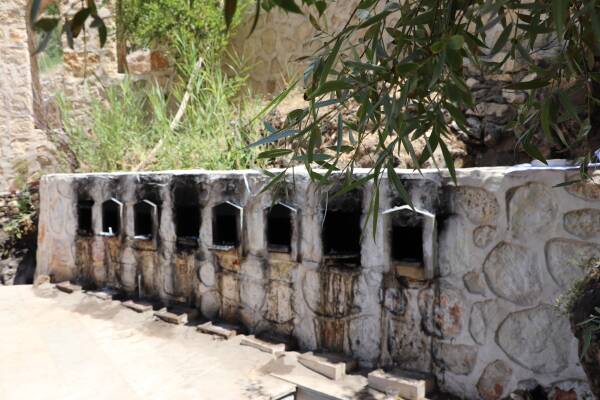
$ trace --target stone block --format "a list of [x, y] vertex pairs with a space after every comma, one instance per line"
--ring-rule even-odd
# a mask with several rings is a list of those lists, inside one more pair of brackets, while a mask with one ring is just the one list
[[477, 359], [477, 346], [465, 345], [461, 344], [445, 343], [442, 342], [437, 345], [436, 354], [436, 361], [440, 366], [453, 373], [459, 375], [469, 375], [474, 369]]
[[524, 239], [542, 235], [546, 232], [550, 231], [553, 223], [556, 219], [558, 211], [558, 205], [555, 199], [553, 189], [537, 182], [531, 182], [527, 184], [514, 189], [508, 208], [509, 212], [510, 230], [515, 238]]
[[199, 325], [196, 329], [200, 332], [207, 334], [219, 336], [225, 339], [229, 339], [237, 335], [237, 328], [230, 326], [225, 327], [223, 326], [216, 326], [211, 322], [207, 322], [207, 323]]
[[348, 371], [356, 366], [356, 361], [342, 356], [331, 354], [314, 354], [311, 352], [298, 355], [298, 361], [304, 366], [333, 380], [341, 379], [346, 373], [347, 369]]
[[64, 281], [66, 282], [61, 282], [56, 284], [56, 288], [61, 291], [70, 294], [79, 291], [81, 291], [81, 286], [76, 285], [72, 284], [68, 281]]
[[564, 215], [564, 227], [566, 231], [582, 239], [588, 239], [600, 236], [600, 210], [594, 209], [581, 209], [568, 212]]
[[[501, 349], [507, 354], [510, 359], [523, 367], [540, 374], [547, 374], [558, 373], [568, 367], [572, 347], [568, 340], [570, 333], [570, 327], [568, 319], [556, 307], [546, 304], [542, 304], [537, 307], [512, 313], [502, 322], [496, 333], [496, 340]], [[524, 338], [533, 338], [525, 341]]]
[[545, 252], [546, 264], [549, 272], [554, 281], [564, 289], [569, 288], [573, 283], [584, 277], [584, 268], [588, 266], [596, 259], [600, 258], [600, 247], [597, 243], [558, 238], [547, 241], [545, 248]]
[[148, 311], [152, 311], [152, 306], [149, 304], [136, 303], [130, 300], [123, 302], [122, 305], [123, 306], [139, 313], [147, 312]]
[[91, 292], [86, 292], [86, 295], [105, 301], [111, 301], [112, 299], [112, 295], [106, 292], [98, 291], [89, 291]]
[[242, 345], [249, 346], [255, 348], [259, 350], [276, 356], [285, 352], [286, 350], [286, 345], [283, 343], [273, 343], [262, 340], [257, 338], [253, 335], [243, 337], [240, 343]]
[[421, 379], [408, 378], [394, 373], [387, 373], [380, 369], [368, 374], [368, 386], [374, 389], [385, 393], [399, 396], [408, 400], [420, 400], [425, 399], [426, 391], [426, 381]]
[[36, 277], [33, 284], [34, 287], [38, 287], [45, 284], [50, 283], [50, 277], [47, 275], [40, 275]]
[[501, 242], [490, 252], [484, 262], [483, 269], [487, 283], [490, 288], [497, 296], [519, 305], [531, 305], [537, 303], [543, 291], [543, 284], [538, 264], [527, 247], [505, 242]]
[[415, 264], [407, 263], [397, 263], [393, 266], [396, 276], [401, 277], [406, 277], [410, 279], [415, 280], [422, 281], [427, 279], [425, 270], [423, 266], [419, 263], [413, 263]]
[[499, 400], [506, 390], [513, 372], [508, 364], [501, 360], [496, 360], [488, 365], [484, 370], [477, 384], [477, 388], [481, 399], [486, 400]]
[[186, 313], [177, 314], [172, 312], [167, 311], [165, 308], [154, 313], [154, 316], [168, 323], [179, 325], [187, 324], [188, 320], [188, 314]]
[[455, 204], [459, 206], [470, 221], [475, 224], [490, 224], [495, 222], [500, 212], [500, 206], [495, 196], [491, 193], [484, 189], [475, 187], [462, 186], [458, 188], [455, 193], [454, 200]]

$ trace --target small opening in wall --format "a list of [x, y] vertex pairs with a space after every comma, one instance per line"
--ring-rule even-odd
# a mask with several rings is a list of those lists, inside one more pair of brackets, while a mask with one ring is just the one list
[[78, 202], [78, 234], [82, 236], [89, 236], [93, 235], [92, 212], [94, 201], [90, 200], [82, 200]]
[[213, 245], [218, 246], [237, 246], [239, 243], [239, 236], [238, 227], [240, 215], [240, 209], [229, 203], [223, 203], [213, 207]]
[[122, 208], [121, 203], [113, 199], [111, 199], [104, 202], [102, 206], [102, 219], [103, 233], [110, 235], [119, 235], [121, 227], [121, 212]]
[[360, 255], [361, 224], [360, 226], [361, 213], [359, 211], [343, 210], [330, 210], [326, 212], [323, 230], [323, 239], [324, 251], [326, 256], [343, 257], [356, 257]]
[[275, 204], [269, 211], [267, 215], [267, 246], [269, 251], [288, 253], [291, 251], [292, 232], [292, 210], [287, 206], [280, 204]]
[[415, 226], [404, 226], [397, 224], [393, 224], [391, 237], [392, 243], [392, 259], [397, 262], [409, 264], [417, 264], [422, 266], [423, 262], [423, 256], [422, 223]]
[[197, 239], [199, 236], [201, 216], [201, 211], [199, 205], [177, 205], [175, 210], [176, 222], [176, 231], [177, 237], [184, 238], [190, 238]]
[[134, 205], [134, 235], [138, 238], [150, 239], [153, 235], [154, 225], [154, 220], [156, 212], [156, 206], [152, 203], [145, 200]]
[[175, 202], [174, 203], [174, 220], [177, 239], [178, 244], [185, 247], [195, 247], [200, 234], [201, 220], [201, 209], [199, 203], [199, 194], [196, 187], [192, 185], [184, 185], [176, 187], [174, 191]]

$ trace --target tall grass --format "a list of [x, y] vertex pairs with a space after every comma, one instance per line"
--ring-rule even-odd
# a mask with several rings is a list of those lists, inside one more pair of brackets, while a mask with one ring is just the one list
[[[246, 89], [247, 69], [233, 57], [227, 57], [233, 63], [223, 66], [218, 55], [205, 50], [203, 67], [194, 71], [194, 66], [200, 55], [199, 49], [189, 44], [181, 50], [185, 57], [177, 67], [178, 76], [167, 91], [154, 84], [135, 82], [127, 78], [117, 85], [107, 89], [105, 98], [93, 100], [88, 124], [81, 125], [73, 119], [71, 105], [64, 98], [60, 102], [65, 129], [69, 138], [70, 146], [80, 165], [80, 171], [107, 171], [130, 170], [147, 158], [157, 143], [162, 140], [164, 144], [144, 169], [148, 170], [201, 168], [210, 169], [233, 169], [256, 167], [257, 151], [243, 148], [259, 138], [259, 123], [248, 123], [259, 109], [259, 100]], [[170, 124], [187, 89], [190, 89], [191, 98], [179, 124], [171, 130]]]

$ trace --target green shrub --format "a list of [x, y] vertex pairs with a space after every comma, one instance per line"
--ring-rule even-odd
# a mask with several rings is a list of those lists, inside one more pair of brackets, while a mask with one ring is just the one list
[[[192, 77], [189, 86], [187, 79], [177, 79], [167, 92], [157, 86], [125, 79], [120, 84], [107, 89], [106, 98], [93, 101], [90, 117], [91, 122], [87, 128], [73, 119], [69, 103], [62, 98], [60, 102], [65, 129], [69, 138], [71, 148], [80, 164], [79, 171], [107, 171], [130, 170], [147, 158], [157, 143], [162, 140], [164, 144], [144, 169], [183, 169], [196, 168], [217, 169], [250, 168], [256, 166], [257, 151], [242, 149], [259, 138], [258, 122], [248, 123], [258, 111], [259, 101], [249, 93], [241, 93], [246, 90], [247, 72], [239, 62], [225, 66], [232, 72], [226, 75], [220, 62], [208, 60], [194, 74], [194, 65], [199, 56], [199, 47], [192, 44], [184, 44], [180, 40], [178, 50], [185, 56], [179, 66], [183, 76]], [[169, 127], [188, 86], [191, 96], [182, 119], [173, 130]]]
[[[222, 1], [218, 0], [199, 0], [191, 2], [187, 0], [121, 0], [120, 26], [125, 28], [124, 34], [131, 45], [138, 47], [164, 48], [170, 51], [179, 49], [178, 42], [194, 43], [204, 49], [210, 47], [218, 51], [224, 48], [228, 39], [223, 18]], [[238, 17], [234, 20], [233, 25], [237, 24], [242, 13], [238, 13]], [[249, 1], [241, 1], [240, 7], [245, 7]], [[174, 55], [178, 58], [181, 54], [176, 52]]]

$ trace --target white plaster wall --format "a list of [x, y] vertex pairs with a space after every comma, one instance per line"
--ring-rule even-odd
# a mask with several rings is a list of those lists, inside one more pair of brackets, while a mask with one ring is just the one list
[[[112, 244], [97, 236], [91, 239], [94, 250], [90, 267], [96, 282], [135, 292], [138, 273], [147, 282], [145, 295], [158, 297], [167, 302], [181, 301], [197, 306], [206, 317], [233, 319], [255, 332], [270, 332], [293, 337], [302, 349], [316, 349], [324, 343], [337, 343], [338, 350], [354, 356], [364, 367], [395, 366], [434, 373], [442, 390], [469, 398], [501, 399], [517, 387], [531, 385], [534, 381], [547, 387], [584, 389], [584, 376], [578, 362], [576, 343], [570, 332], [567, 319], [554, 306], [556, 298], [583, 273], [578, 265], [600, 254], [600, 230], [594, 222], [600, 213], [600, 189], [593, 183], [554, 188], [574, 174], [563, 170], [537, 169], [521, 172], [503, 168], [458, 170], [458, 187], [445, 174], [427, 170], [421, 175], [398, 170], [410, 190], [414, 205], [437, 213], [439, 234], [435, 279], [421, 282], [398, 277], [391, 266], [388, 219], [379, 214], [375, 241], [370, 223], [363, 232], [361, 265], [357, 270], [332, 272], [323, 266], [321, 231], [325, 189], [314, 186], [304, 172], [297, 172], [287, 203], [297, 206], [299, 237], [294, 237], [291, 256], [271, 256], [265, 249], [264, 211], [278, 197], [271, 192], [259, 193], [268, 180], [255, 171], [212, 172], [188, 171], [137, 174], [53, 175], [44, 178], [40, 189], [41, 205], [38, 259], [41, 273], [54, 274], [56, 278], [78, 280], [78, 250], [81, 240], [76, 237], [76, 202], [83, 181], [98, 205], [111, 196], [124, 202], [126, 222], [120, 239]], [[185, 253], [176, 251], [172, 209], [172, 184], [178, 179], [190, 179], [203, 189], [198, 198], [203, 211], [198, 249]], [[154, 244], [142, 251], [133, 239], [132, 205], [141, 200], [141, 187], [149, 182], [156, 186], [162, 201], [159, 232]], [[212, 207], [226, 200], [244, 207], [243, 243], [237, 251], [225, 253], [212, 250]], [[382, 188], [380, 213], [392, 205], [393, 191], [386, 183]], [[364, 216], [370, 201], [370, 187], [364, 189], [362, 201]], [[99, 208], [95, 208], [95, 230], [100, 231]], [[343, 313], [337, 318], [330, 315], [332, 309]]]

